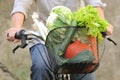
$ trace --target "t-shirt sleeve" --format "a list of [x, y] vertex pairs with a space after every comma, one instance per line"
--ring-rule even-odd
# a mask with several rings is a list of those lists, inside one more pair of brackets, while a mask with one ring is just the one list
[[93, 7], [99, 6], [103, 8], [106, 7], [106, 3], [104, 3], [100, 0], [83, 0], [85, 4], [86, 5], [90, 5], [95, 6]]
[[12, 15], [17, 12], [21, 12], [22, 13], [25, 15], [25, 19], [27, 16], [27, 12], [29, 9], [34, 0], [15, 0], [14, 2], [13, 9], [11, 13], [11, 15]]

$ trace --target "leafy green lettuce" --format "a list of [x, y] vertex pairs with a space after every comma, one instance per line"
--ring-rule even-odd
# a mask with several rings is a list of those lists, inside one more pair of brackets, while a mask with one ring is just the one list
[[89, 5], [90, 6], [83, 7], [78, 10], [79, 11], [73, 12], [72, 16], [72, 20], [77, 22], [77, 25], [75, 26], [84, 27], [87, 29], [87, 35], [92, 35], [94, 37], [98, 37], [98, 41], [100, 42], [103, 38], [101, 32], [105, 32], [106, 30], [106, 28], [108, 24], [106, 20], [101, 19], [99, 15], [98, 16], [98, 11], [96, 9]]

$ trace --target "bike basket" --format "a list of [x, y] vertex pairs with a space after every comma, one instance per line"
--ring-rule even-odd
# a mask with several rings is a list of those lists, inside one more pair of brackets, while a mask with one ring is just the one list
[[99, 62], [97, 48], [97, 42], [96, 38], [94, 38], [90, 36], [88, 36], [85, 28], [83, 28], [71, 26], [72, 27], [61, 27], [51, 30], [48, 35], [46, 41], [45, 45], [46, 45], [48, 52], [48, 53], [50, 60], [52, 66], [51, 67], [54, 73], [64, 73], [68, 74], [77, 73], [89, 73], [95, 71], [97, 69]]

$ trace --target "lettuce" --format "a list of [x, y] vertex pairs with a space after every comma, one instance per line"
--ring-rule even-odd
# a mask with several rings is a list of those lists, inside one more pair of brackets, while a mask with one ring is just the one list
[[78, 11], [73, 12], [72, 16], [72, 20], [77, 22], [77, 25], [75, 26], [84, 27], [87, 29], [87, 35], [90, 35], [94, 37], [98, 37], [98, 42], [101, 42], [103, 38], [101, 34], [101, 32], [105, 32], [106, 30], [106, 26], [107, 28], [108, 22], [105, 20], [101, 19], [99, 15], [98, 16], [98, 11], [94, 8], [92, 6], [88, 5], [88, 6], [80, 8]]

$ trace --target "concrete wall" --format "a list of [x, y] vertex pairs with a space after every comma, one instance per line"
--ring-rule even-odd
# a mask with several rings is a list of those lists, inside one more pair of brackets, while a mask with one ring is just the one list
[[[106, 41], [106, 48], [105, 53], [101, 61], [100, 62], [100, 66], [98, 70], [96, 72], [96, 76], [97, 80], [119, 80], [120, 78], [120, 67], [119, 69], [120, 65], [120, 60], [119, 62], [120, 56], [120, 33], [119, 35], [120, 31], [120, 4], [119, 6], [120, 0], [102, 0], [107, 3], [107, 7], [105, 9], [105, 16], [109, 23], [110, 22], [114, 27], [114, 31], [112, 35], [113, 36], [109, 36], [119, 45], [115, 46], [110, 42]], [[102, 47], [101, 51], [103, 48], [103, 43], [101, 47]]]

